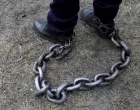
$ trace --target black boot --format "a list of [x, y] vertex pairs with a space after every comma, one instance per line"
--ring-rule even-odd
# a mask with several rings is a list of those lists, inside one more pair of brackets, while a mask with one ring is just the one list
[[102, 38], [107, 39], [109, 39], [109, 36], [113, 33], [115, 29], [115, 25], [114, 20], [109, 23], [110, 24], [104, 24], [99, 20], [101, 19], [97, 18], [94, 14], [94, 11], [91, 9], [85, 8], [87, 9], [83, 9], [80, 14], [82, 20], [86, 22], [89, 26], [94, 28], [99, 36]]
[[41, 37], [44, 39], [46, 39], [54, 43], [57, 43], [64, 44], [72, 40], [73, 33], [67, 36], [65, 35], [55, 35], [48, 27], [48, 25], [47, 20], [43, 19], [38, 19], [40, 20], [36, 20], [34, 23], [34, 28], [35, 30], [40, 36]]

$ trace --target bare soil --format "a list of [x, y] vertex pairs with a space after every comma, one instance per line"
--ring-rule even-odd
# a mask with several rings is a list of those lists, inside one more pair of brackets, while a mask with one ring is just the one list
[[[53, 44], [47, 41], [42, 39], [33, 31], [32, 26], [33, 22], [38, 18], [46, 18], [49, 8], [49, 4], [51, 0], [0, 0], [0, 110], [140, 110], [140, 0], [124, 0], [120, 8], [116, 21], [120, 30], [120, 35], [128, 44], [132, 51], [132, 60], [131, 64], [123, 74], [116, 78], [116, 79], [111, 85], [104, 87], [97, 87], [90, 91], [84, 92], [74, 92], [70, 94], [67, 101], [63, 105], [58, 105], [51, 103], [47, 100], [45, 96], [39, 97], [35, 97], [34, 94], [35, 89], [34, 82], [35, 77], [32, 70], [34, 63], [43, 51], [47, 51]], [[97, 74], [103, 72], [107, 72], [113, 63], [114, 64], [120, 57], [120, 53], [111, 42], [102, 39], [97, 36], [96, 33], [85, 24], [79, 20], [79, 21], [75, 29], [76, 33], [74, 50], [72, 52], [68, 57], [61, 61], [56, 61], [48, 64], [48, 70], [46, 74], [51, 83], [56, 87], [65, 82], [69, 82], [73, 81], [76, 77], [82, 77], [93, 78]], [[81, 0], [81, 9], [85, 7], [92, 7], [92, 0]]]

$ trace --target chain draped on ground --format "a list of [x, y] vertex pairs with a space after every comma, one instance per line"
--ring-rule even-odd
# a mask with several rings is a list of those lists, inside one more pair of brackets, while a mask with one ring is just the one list
[[130, 63], [131, 57], [131, 52], [129, 48], [123, 40], [119, 37], [118, 32], [114, 31], [111, 35], [110, 33], [109, 39], [116, 45], [116, 47], [120, 49], [121, 51], [122, 52], [120, 61], [119, 61], [113, 65], [108, 73], [102, 73], [95, 75], [94, 79], [82, 78], [77, 78], [73, 81], [75, 82], [68, 82], [63, 84], [59, 87], [56, 89], [54, 89], [52, 88], [50, 83], [46, 80], [45, 79], [45, 71], [47, 67], [47, 62], [52, 59], [61, 59], [67, 55], [70, 51], [71, 50], [71, 46], [70, 42], [65, 44], [66, 45], [56, 44], [54, 46], [50, 47], [49, 52], [43, 53], [35, 63], [34, 67], [33, 68], [33, 72], [34, 72], [36, 76], [35, 80], [36, 92], [37, 97], [39, 95], [46, 94], [48, 100], [54, 103], [60, 104], [65, 102], [67, 98], [68, 93], [69, 93], [75, 90], [81, 91], [86, 90], [92, 89], [93, 87], [100, 86], [104, 86], [110, 84], [117, 76], [121, 74]]

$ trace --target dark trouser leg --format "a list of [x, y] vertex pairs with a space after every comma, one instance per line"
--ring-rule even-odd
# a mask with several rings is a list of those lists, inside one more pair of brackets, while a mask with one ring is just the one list
[[72, 33], [74, 28], [77, 23], [78, 18], [77, 14], [79, 11], [79, 0], [53, 0], [53, 1], [50, 5], [50, 10], [48, 14], [48, 28], [56, 34], [58, 35], [61, 34], [67, 35], [71, 33]]
[[103, 23], [107, 23], [106, 24], [111, 22], [116, 16], [120, 5], [122, 1], [123, 0], [94, 0], [94, 2], [93, 3], [95, 16], [97, 16]]

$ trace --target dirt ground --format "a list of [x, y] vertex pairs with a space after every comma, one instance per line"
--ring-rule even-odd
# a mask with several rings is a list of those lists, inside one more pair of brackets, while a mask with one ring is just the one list
[[[90, 91], [84, 92], [74, 92], [70, 94], [67, 101], [63, 105], [58, 105], [51, 103], [47, 100], [45, 96], [41, 97], [35, 97], [34, 92], [35, 91], [34, 80], [35, 77], [32, 70], [34, 63], [43, 51], [47, 51], [51, 45], [53, 44], [38, 37], [38, 35], [33, 31], [32, 26], [33, 22], [38, 18], [43, 17], [45, 18], [49, 9], [49, 4], [51, 0], [0, 0], [0, 110], [140, 110], [140, 0], [124, 0], [120, 8], [116, 21], [120, 30], [120, 34], [123, 39], [127, 42], [132, 51], [132, 63], [123, 74], [116, 78], [116, 79], [111, 85], [104, 87], [97, 87]], [[47, 77], [49, 78], [54, 87], [58, 87], [61, 83], [68, 82], [74, 81], [73, 80], [78, 77], [85, 77], [92, 78], [99, 73], [108, 71], [112, 64], [114, 64], [120, 57], [120, 52], [109, 42], [100, 38], [86, 25], [79, 20], [76, 29], [75, 46], [72, 52], [67, 59], [68, 60], [57, 61], [49, 64], [48, 67]], [[81, 9], [85, 7], [92, 7], [92, 0], [81, 0]]]

